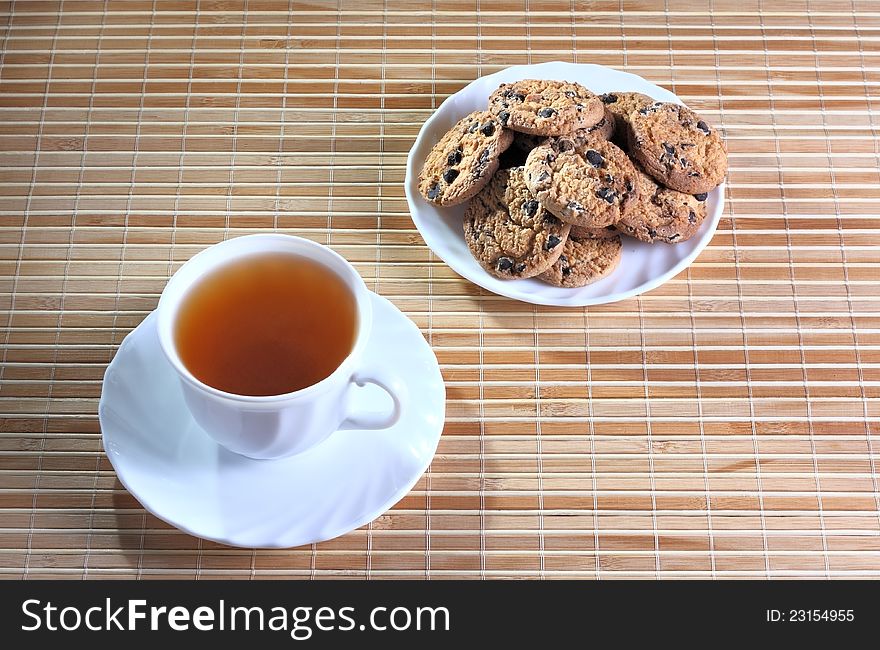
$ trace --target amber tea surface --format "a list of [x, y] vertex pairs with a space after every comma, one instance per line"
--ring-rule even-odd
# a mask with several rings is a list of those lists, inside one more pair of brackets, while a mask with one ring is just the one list
[[341, 278], [328, 268], [310, 259], [285, 253], [265, 253], [241, 258], [215, 270], [193, 285], [180, 307], [175, 325], [175, 344], [182, 362], [194, 376], [209, 386], [238, 395], [261, 396], [284, 394], [310, 386], [329, 376], [352, 350], [357, 324], [356, 302], [353, 295]]

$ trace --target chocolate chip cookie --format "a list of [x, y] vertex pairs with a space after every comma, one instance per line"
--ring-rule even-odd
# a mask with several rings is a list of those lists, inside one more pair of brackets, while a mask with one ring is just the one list
[[489, 97], [489, 111], [498, 117], [504, 126], [515, 131], [544, 136], [556, 136], [570, 133], [575, 130], [592, 126], [602, 119], [604, 112], [601, 100], [590, 91], [581, 85], [573, 82], [529, 79], [499, 86]]
[[622, 248], [620, 235], [607, 239], [579, 238], [570, 236], [565, 243], [561, 256], [548, 270], [538, 276], [539, 279], [559, 287], [581, 287], [594, 282], [608, 275], [617, 267], [622, 255]]
[[429, 152], [419, 177], [419, 191], [429, 201], [437, 205], [448, 206], [462, 203], [478, 193], [489, 181], [499, 166], [499, 156], [511, 145], [513, 133], [503, 128], [499, 119], [490, 113], [477, 111], [470, 114], [455, 124]]
[[528, 190], [524, 178], [524, 169], [519, 167], [506, 170], [499, 170], [488, 185], [470, 202], [466, 210], [463, 227], [466, 242], [473, 255], [484, 269], [494, 276], [504, 279], [515, 279], [533, 277], [547, 270], [560, 257], [571, 227], [549, 213]]
[[604, 93], [600, 97], [606, 109], [613, 116], [615, 129], [615, 138], [623, 149], [628, 151], [629, 147], [628, 137], [630, 130], [629, 114], [642, 107], [651, 105], [655, 100], [649, 96], [637, 92], [623, 91], [619, 92]]
[[635, 169], [626, 154], [608, 140], [593, 139], [580, 146], [566, 138], [557, 138], [539, 146], [529, 154], [525, 167], [526, 184], [539, 201], [552, 213], [571, 224], [593, 228], [599, 228], [614, 224], [626, 213], [637, 194]]
[[660, 186], [649, 176], [637, 167], [637, 177], [636, 184], [639, 192], [631, 210], [614, 225], [619, 231], [643, 241], [651, 243], [655, 242], [678, 243], [692, 237], [698, 230], [706, 216], [706, 193], [695, 196]]
[[647, 95], [641, 93], [629, 91], [620, 91], [601, 94], [600, 98], [604, 105], [606, 110], [610, 112], [614, 119], [618, 130], [622, 129], [628, 122], [628, 118], [630, 113], [638, 109], [656, 102], [653, 98]]
[[690, 194], [705, 193], [710, 191], [722, 182], [727, 172], [727, 150], [718, 132], [687, 107], [672, 103], [655, 103], [630, 113], [630, 152], [648, 174], [667, 187]]

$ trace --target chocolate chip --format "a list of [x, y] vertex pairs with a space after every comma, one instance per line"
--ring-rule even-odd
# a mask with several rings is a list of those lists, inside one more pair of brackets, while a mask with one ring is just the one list
[[574, 149], [576, 146], [574, 142], [566, 138], [562, 138], [556, 142], [557, 149], [561, 152], [567, 152]]
[[565, 93], [564, 93], [566, 97], [572, 98], [576, 97], [576, 93], [573, 91], [565, 91]]
[[671, 242], [679, 238], [681, 234], [675, 233], [668, 237], [668, 241]]
[[513, 266], [513, 260], [507, 257], [501, 257], [497, 262], [496, 267], [498, 271], [509, 271]]
[[544, 223], [549, 224], [547, 225], [557, 226], [561, 224], [561, 221], [553, 215], [547, 214], [544, 218]]
[[522, 204], [523, 211], [527, 216], [531, 216], [535, 215], [538, 210], [540, 203], [536, 200], [530, 200]]
[[428, 191], [427, 195], [428, 199], [433, 200], [437, 198], [440, 192], [438, 184], [434, 184]]
[[536, 180], [537, 183], [540, 183], [549, 179], [550, 175], [548, 172], [542, 172]]
[[698, 193], [700, 194], [695, 194], [694, 196], [697, 200], [702, 202], [707, 200], [707, 193]]
[[489, 163], [489, 157], [490, 153], [488, 148], [482, 150], [478, 158], [478, 164], [475, 173], [478, 177]]
[[545, 250], [549, 251], [553, 249], [561, 242], [560, 238], [554, 235], [550, 235], [545, 245]]
[[613, 189], [606, 187], [602, 187], [595, 192], [596, 196], [604, 200], [609, 204], [613, 204], [616, 197], [616, 193]]
[[695, 212], [691, 210], [690, 212], [689, 210], [688, 221], [691, 223], [696, 223], [697, 219]]
[[502, 95], [503, 97], [508, 98], [512, 97], [514, 94], [514, 90], [512, 89], [507, 89]]
[[601, 101], [605, 104], [609, 104], [614, 103], [618, 101], [617, 95], [610, 93], [606, 93], [601, 96]]
[[681, 163], [682, 168], [688, 167], [689, 163], [688, 162], [684, 157], [680, 157], [679, 159], [680, 165]]
[[653, 229], [648, 229], [647, 233], [652, 239], [657, 237], [657, 231]]
[[711, 132], [709, 126], [703, 121], [701, 120], [697, 122], [697, 128], [704, 132], [704, 133], [708, 135]]
[[565, 208], [575, 212], [583, 212], [584, 210], [583, 206], [579, 202], [575, 201], [569, 201]]
[[462, 161], [462, 154], [461, 150], [456, 150], [448, 155], [447, 162], [450, 167], [454, 166], [458, 164]]
[[663, 143], [662, 145], [667, 154], [674, 156], [675, 154], [675, 148], [674, 146], [667, 143]]
[[605, 182], [609, 184], [613, 184], [614, 183], [614, 179], [613, 175], [609, 174], [605, 174], [604, 179]]
[[634, 188], [633, 183], [629, 178], [625, 182], [625, 188], [627, 193], [631, 192]]
[[598, 152], [594, 150], [588, 150], [586, 153], [586, 157], [590, 164], [597, 168], [604, 166], [605, 161], [602, 155]]
[[459, 170], [452, 168], [446, 170], [443, 174], [443, 178], [446, 183], [452, 183], [459, 175]]
[[488, 137], [492, 135], [495, 131], [495, 125], [491, 122], [487, 122], [480, 130], [482, 134]]
[[474, 123], [470, 125], [467, 131], [469, 133], [473, 133], [479, 128], [479, 124], [478, 122], [474, 122]]
[[525, 94], [517, 93], [512, 97], [516, 100], [520, 102], [524, 102], [526, 98]]
[[658, 185], [655, 190], [650, 200], [654, 205], [661, 206], [662, 204], [661, 195], [663, 191], [662, 187]]
[[515, 266], [514, 271], [516, 273], [522, 273], [526, 268], [526, 264], [524, 263], [519, 263], [519, 264]]
[[606, 119], [603, 117], [601, 120], [591, 127], [590, 126], [587, 130], [588, 134], [593, 132], [604, 127], [606, 123]]
[[506, 125], [511, 114], [507, 111], [503, 111], [499, 112], [498, 117], [502, 125]]
[[537, 116], [543, 118], [550, 118], [556, 114], [556, 110], [549, 107], [545, 107], [538, 111]]
[[689, 178], [690, 177], [699, 177], [702, 175], [698, 172], [696, 171], [692, 171], [688, 173]]

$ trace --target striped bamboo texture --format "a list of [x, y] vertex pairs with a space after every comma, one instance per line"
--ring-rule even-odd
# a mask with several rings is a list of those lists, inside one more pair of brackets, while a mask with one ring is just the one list
[[[868, 0], [550, 1], [539, 0], [351, 1], [184, 0], [0, 1], [0, 576], [8, 578], [522, 577], [651, 578], [880, 577], [880, 285], [880, 112], [880, 4]], [[168, 276], [197, 250], [228, 237], [273, 229], [326, 243], [355, 263], [371, 288], [390, 299], [418, 324], [438, 355], [448, 392], [447, 424], [432, 468], [399, 504], [365, 528], [317, 546], [271, 551], [232, 549], [186, 536], [147, 514], [121, 486], [102, 450], [96, 412], [102, 374], [122, 338], [151, 311]], [[424, 244], [409, 218], [402, 186], [405, 157], [421, 124], [443, 99], [478, 76], [515, 64], [552, 60], [598, 63], [630, 71], [672, 90], [726, 132], [731, 166], [726, 212], [712, 243], [688, 270], [646, 296], [583, 310], [536, 307], [489, 294], [455, 275]]]

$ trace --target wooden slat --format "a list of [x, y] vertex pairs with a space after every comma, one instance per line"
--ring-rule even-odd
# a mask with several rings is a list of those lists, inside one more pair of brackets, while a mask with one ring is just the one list
[[[880, 433], [880, 140], [880, 10], [869, 0], [561, 2], [466, 2], [202, 0], [0, 2], [0, 566], [0, 577], [373, 577], [880, 577]], [[358, 531], [313, 547], [272, 551], [231, 549], [185, 536], [146, 513], [119, 484], [101, 448], [96, 411], [103, 371], [123, 337], [151, 311], [168, 276], [196, 251], [230, 236], [274, 229], [327, 243], [354, 263], [371, 288], [390, 299], [416, 322], [437, 353], [448, 388], [448, 423], [431, 469], [396, 507]], [[444, 98], [479, 76], [510, 65], [553, 60], [606, 64], [632, 72], [671, 89], [724, 130], [731, 154], [727, 205], [717, 235], [691, 268], [647, 295], [610, 305], [580, 309], [534, 307], [489, 294], [453, 274], [424, 244], [409, 218], [402, 187], [405, 157], [421, 124]]]

